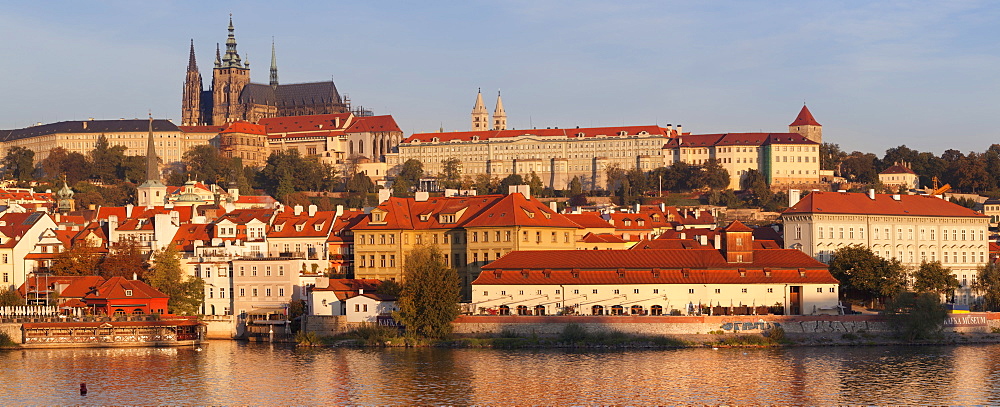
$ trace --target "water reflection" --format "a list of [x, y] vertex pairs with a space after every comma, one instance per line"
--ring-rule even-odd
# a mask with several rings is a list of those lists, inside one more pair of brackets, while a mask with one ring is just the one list
[[[191, 349], [83, 349], [15, 351], [0, 352], [0, 403], [7, 404], [325, 404], [431, 405], [618, 404], [781, 404], [804, 405], [856, 404], [997, 404], [1000, 400], [1000, 346], [813, 348], [775, 349], [695, 349], [621, 352], [501, 351], [478, 349], [298, 349], [287, 346], [216, 341], [199, 353]], [[87, 382], [90, 393], [85, 398], [78, 395], [79, 382]]]

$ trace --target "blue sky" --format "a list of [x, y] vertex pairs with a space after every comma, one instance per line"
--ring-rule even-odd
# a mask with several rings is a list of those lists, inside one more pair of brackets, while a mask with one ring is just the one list
[[1000, 4], [974, 1], [825, 2], [777, 1], [699, 2], [569, 1], [345, 2], [128, 2], [8, 2], [0, 15], [1, 92], [6, 102], [0, 112], [0, 128], [23, 127], [34, 123], [95, 118], [145, 117], [147, 111], [178, 121], [189, 40], [194, 38], [199, 66], [208, 83], [216, 43], [225, 43], [228, 14], [232, 11], [240, 55], [250, 59], [253, 81], [267, 83], [271, 38], [276, 42], [281, 83], [317, 81], [334, 78], [342, 94], [380, 114], [392, 114], [405, 133], [467, 129], [476, 89], [482, 87], [490, 112], [498, 89], [502, 90], [510, 128], [677, 124], [692, 132], [785, 131], [805, 101], [824, 128], [824, 139], [845, 149], [878, 153], [900, 144], [937, 154], [947, 148], [981, 151], [1000, 140], [995, 120], [1000, 103]]

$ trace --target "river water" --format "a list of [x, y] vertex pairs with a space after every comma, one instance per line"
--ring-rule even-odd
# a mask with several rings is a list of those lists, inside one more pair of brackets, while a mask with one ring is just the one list
[[[970, 345], [946, 347], [808, 347], [781, 349], [698, 349], [591, 352], [552, 350], [432, 349], [297, 349], [287, 345], [251, 344], [229, 341], [212, 341], [199, 352], [190, 348], [69, 349], [0, 351], [0, 405], [132, 404], [293, 405], [426, 405], [713, 404], [841, 405], [846, 404], [999, 404], [1000, 398], [1000, 345]], [[87, 382], [89, 395], [79, 396], [79, 383]]]

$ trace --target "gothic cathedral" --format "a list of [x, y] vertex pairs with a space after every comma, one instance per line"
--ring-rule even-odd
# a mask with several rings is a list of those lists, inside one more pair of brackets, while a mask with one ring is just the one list
[[218, 45], [212, 73], [211, 89], [204, 91], [202, 77], [198, 69], [192, 40], [182, 100], [182, 125], [221, 125], [239, 120], [256, 123], [261, 118], [305, 115], [345, 113], [350, 111], [350, 102], [341, 97], [333, 81], [289, 84], [279, 85], [275, 52], [273, 42], [269, 84], [250, 83], [250, 65], [248, 60], [242, 60], [238, 52], [233, 23], [230, 16], [225, 55], [220, 54]]

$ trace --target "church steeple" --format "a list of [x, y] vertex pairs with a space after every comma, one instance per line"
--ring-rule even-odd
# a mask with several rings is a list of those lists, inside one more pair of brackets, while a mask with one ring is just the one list
[[231, 14], [228, 29], [228, 36], [226, 42], [227, 50], [222, 59], [222, 63], [223, 67], [228, 67], [243, 68], [240, 57], [236, 49], [237, 45], [234, 33], [234, 28]]
[[160, 174], [158, 168], [158, 162], [155, 150], [155, 144], [153, 132], [153, 119], [150, 113], [149, 120], [149, 128], [147, 142], [146, 169], [146, 181], [137, 188], [138, 201], [138, 205], [148, 207], [163, 204], [166, 196], [166, 187], [160, 180]]
[[472, 131], [488, 131], [489, 121], [488, 113], [483, 102], [481, 91], [481, 88], [477, 94], [477, 98], [472, 113]]
[[189, 61], [187, 69], [187, 72], [197, 72], [198, 70], [195, 55], [194, 47], [193, 43], [193, 39], [191, 39], [190, 46]]
[[216, 57], [214, 63], [214, 67], [216, 68], [220, 68], [221, 66], [220, 47], [218, 43], [217, 44]]
[[505, 111], [502, 102], [499, 89], [498, 94], [495, 110], [493, 114], [493, 130], [507, 130], [507, 119]]
[[270, 72], [270, 86], [275, 89], [278, 85], [278, 72], [276, 60], [275, 45], [272, 37], [272, 50]]

